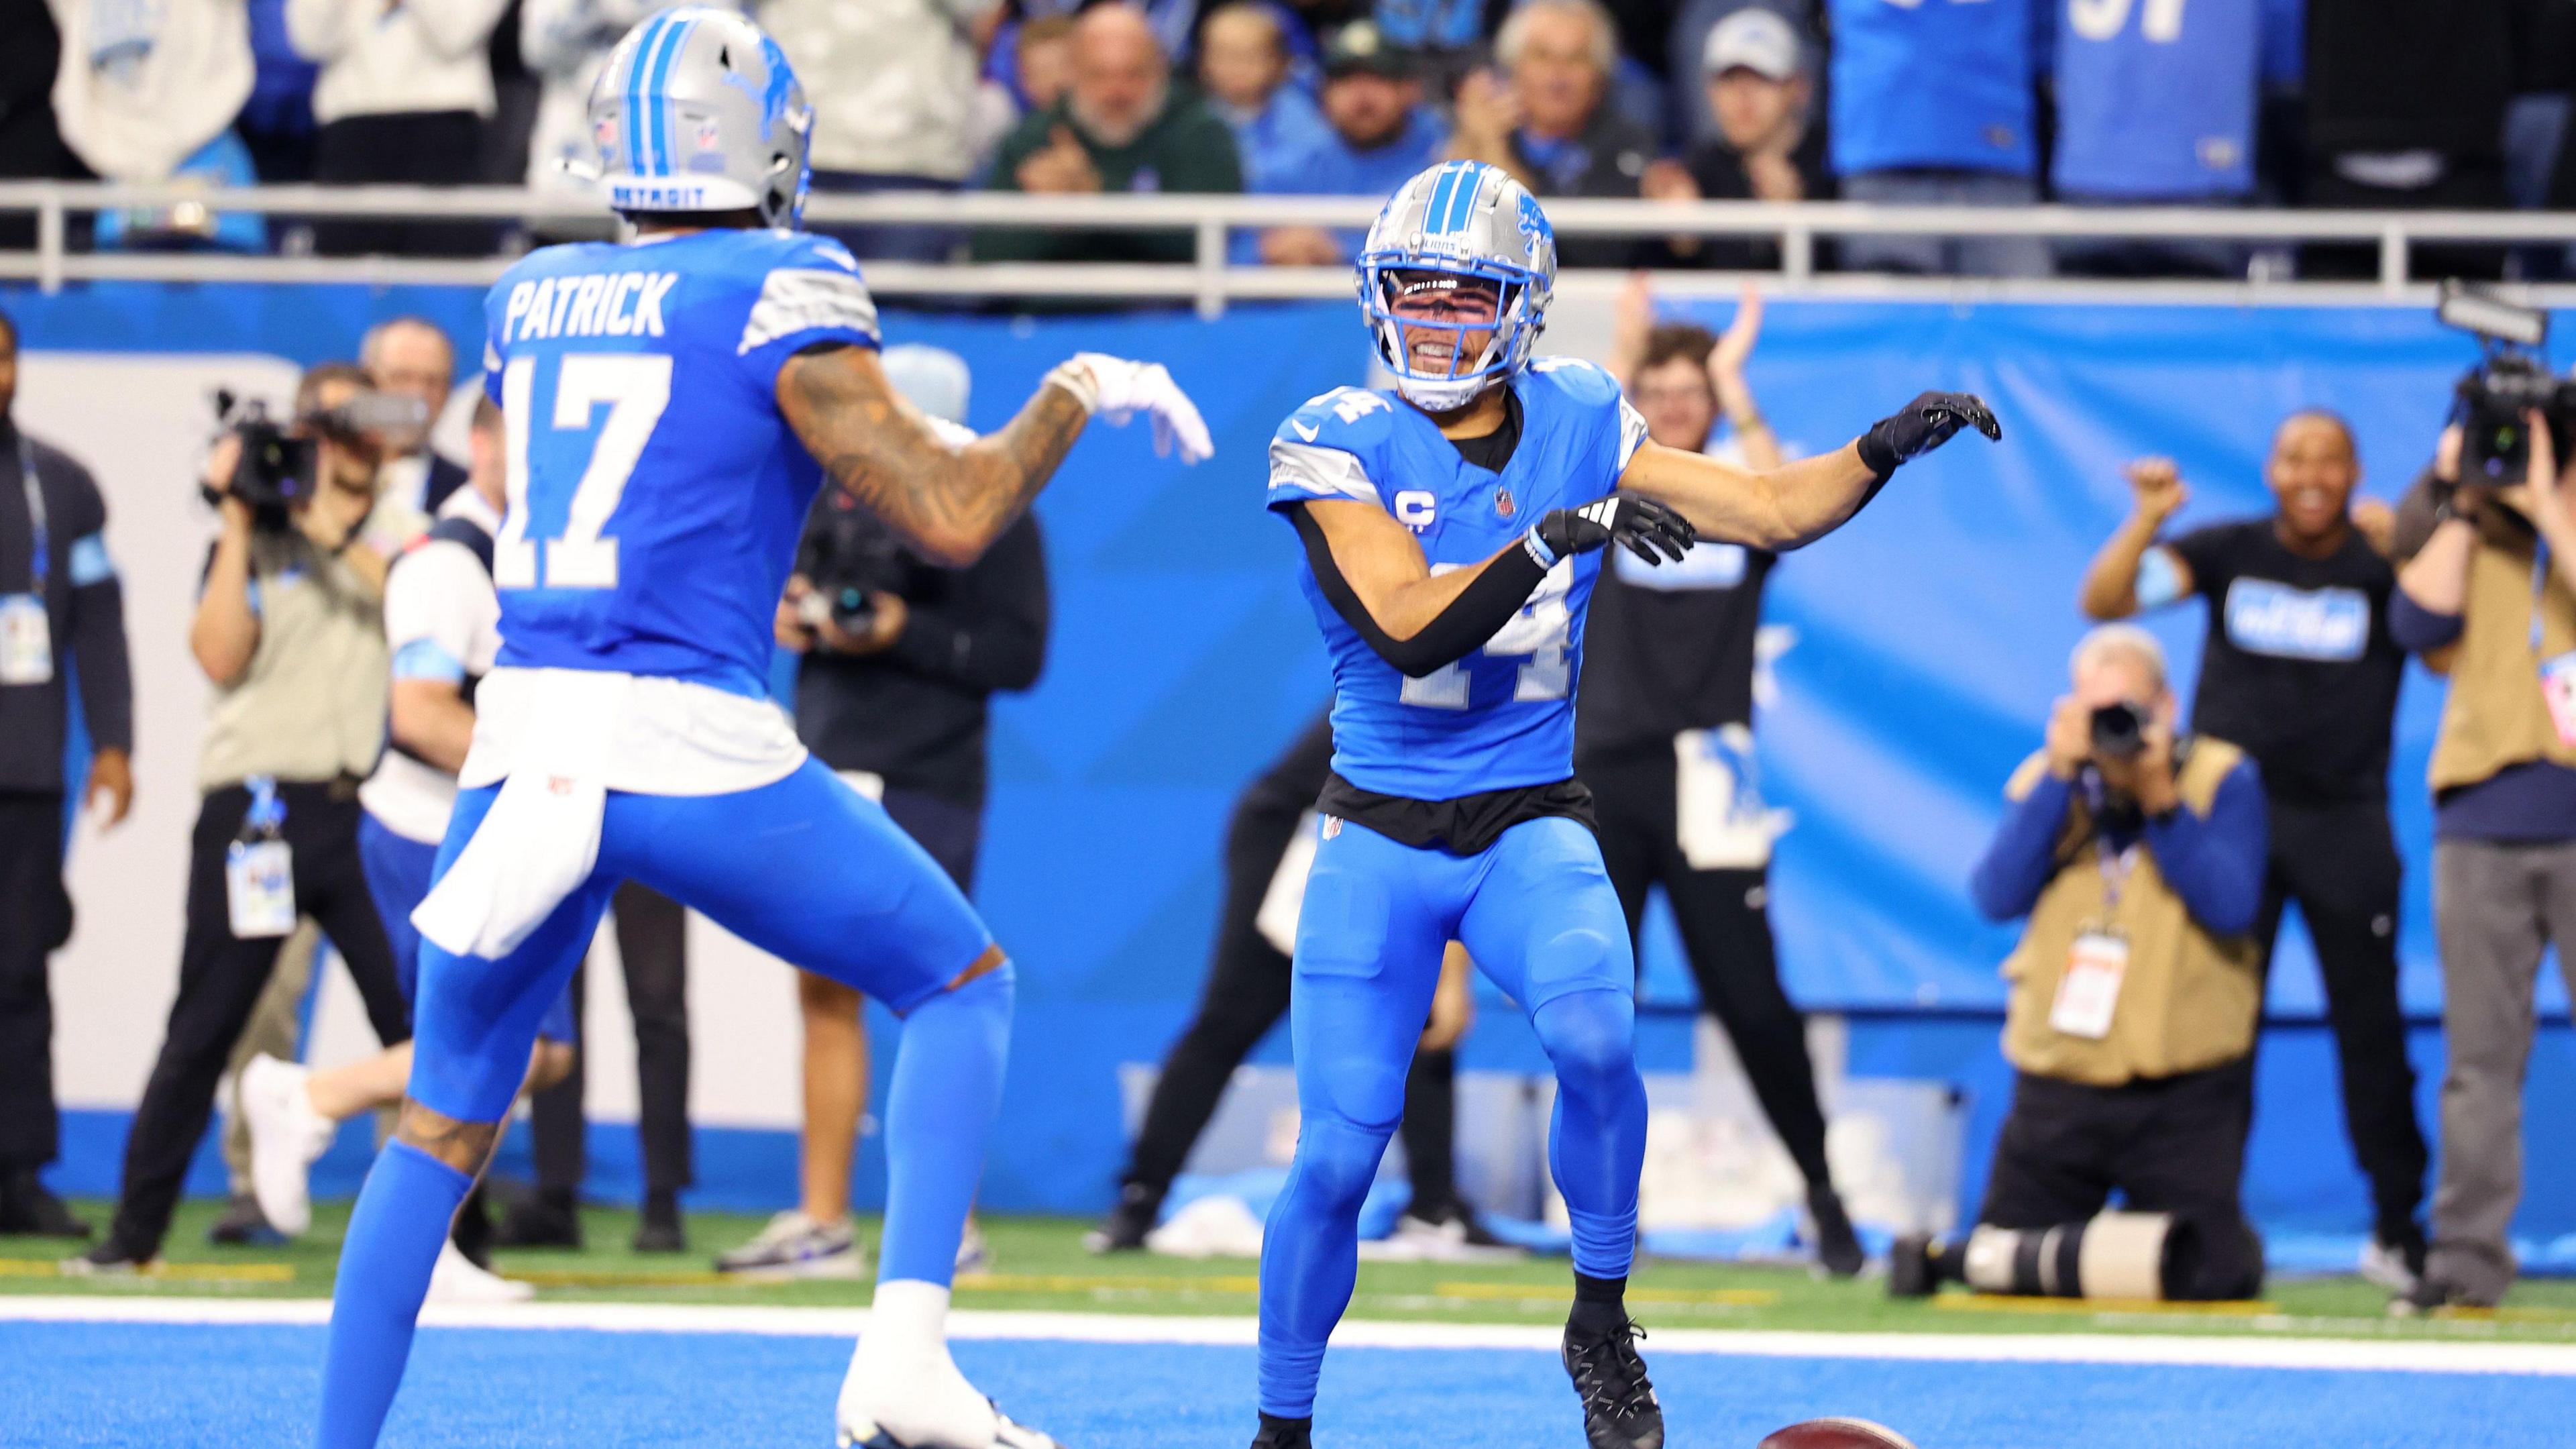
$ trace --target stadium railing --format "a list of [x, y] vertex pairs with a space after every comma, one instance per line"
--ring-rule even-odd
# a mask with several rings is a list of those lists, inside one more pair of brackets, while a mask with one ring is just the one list
[[[1768, 237], [1780, 244], [1781, 267], [1761, 274], [1809, 295], [2317, 303], [2430, 300], [2434, 283], [2410, 272], [2410, 247], [2429, 242], [2543, 247], [2576, 245], [2576, 213], [2464, 211], [2389, 212], [2167, 207], [1896, 207], [1865, 204], [1560, 200], [1547, 206], [1560, 237]], [[1230, 266], [1226, 247], [1233, 232], [1285, 225], [1364, 228], [1378, 209], [1369, 198], [1230, 195], [1038, 196], [977, 192], [814, 196], [805, 216], [821, 226], [895, 223], [1089, 230], [1188, 229], [1195, 239], [1190, 263], [869, 264], [871, 288], [888, 296], [1068, 298], [1188, 302], [1212, 316], [1234, 301], [1348, 297], [1348, 269]], [[33, 280], [47, 290], [88, 279], [486, 284], [508, 263], [508, 256], [449, 259], [257, 255], [208, 251], [74, 251], [68, 244], [73, 216], [184, 207], [285, 216], [599, 225], [607, 216], [594, 201], [506, 187], [455, 188], [282, 186], [220, 189], [164, 184], [0, 182], [0, 218], [34, 216], [35, 248], [0, 251], [0, 279]], [[1860, 235], [2243, 242], [2256, 249], [2322, 241], [2375, 247], [2375, 281], [2309, 281], [2258, 266], [2248, 279], [2112, 282], [2083, 278], [1925, 277], [1819, 271], [1819, 240]], [[1732, 293], [1746, 273], [1666, 272], [1663, 291], [1678, 296]], [[1617, 287], [1619, 271], [1567, 272], [1560, 291], [1583, 296]], [[2576, 283], [2518, 288], [2541, 304], [2576, 304]]]

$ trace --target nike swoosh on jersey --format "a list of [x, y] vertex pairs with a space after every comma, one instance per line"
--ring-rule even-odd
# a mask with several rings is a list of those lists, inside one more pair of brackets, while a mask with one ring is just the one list
[[1291, 428], [1310, 443], [1319, 437], [1319, 428], [1291, 420]]

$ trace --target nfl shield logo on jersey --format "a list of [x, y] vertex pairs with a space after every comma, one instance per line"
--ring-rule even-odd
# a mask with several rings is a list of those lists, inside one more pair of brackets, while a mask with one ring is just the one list
[[1516, 503], [1508, 488], [1497, 488], [1495, 495], [1494, 507], [1498, 516], [1509, 519], [1516, 513]]

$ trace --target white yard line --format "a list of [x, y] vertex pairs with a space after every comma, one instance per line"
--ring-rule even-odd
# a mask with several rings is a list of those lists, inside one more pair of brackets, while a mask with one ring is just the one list
[[[2576, 1376], [2576, 1345], [2221, 1336], [1987, 1333], [1919, 1334], [1674, 1329], [1653, 1335], [1652, 1352], [1770, 1357], [1961, 1362], [2061, 1362], [2096, 1364]], [[858, 1309], [540, 1301], [521, 1305], [433, 1306], [422, 1317], [427, 1326], [854, 1337], [867, 1319]], [[328, 1321], [326, 1300], [0, 1295], [0, 1322], [91, 1322], [221, 1325], [319, 1325]], [[1252, 1319], [966, 1310], [951, 1315], [951, 1333], [961, 1339], [1244, 1346], [1255, 1342]], [[1555, 1350], [1559, 1331], [1543, 1326], [1354, 1321], [1343, 1323], [1333, 1342], [1350, 1348]]]

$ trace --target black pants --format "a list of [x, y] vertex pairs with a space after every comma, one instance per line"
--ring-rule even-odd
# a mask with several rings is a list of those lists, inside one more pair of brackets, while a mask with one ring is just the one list
[[1805, 1038], [1805, 1021], [1783, 991], [1767, 911], [1767, 875], [1761, 870], [1701, 870], [1691, 867], [1679, 845], [1676, 805], [1676, 764], [1668, 751], [1583, 761], [1579, 777], [1593, 791], [1605, 864], [1635, 937], [1652, 884], [1666, 889], [1702, 1001], [1727, 1033], [1764, 1113], [1810, 1186], [1828, 1186], [1824, 1121]]
[[[676, 1192], [693, 1182], [691, 1139], [687, 1108], [691, 1051], [686, 996], [685, 908], [639, 884], [628, 882], [617, 887], [611, 907], [636, 1043], [640, 1134], [647, 1192]], [[532, 1146], [540, 1188], [577, 1194], [586, 1175], [586, 1121], [584, 1113], [587, 1050], [577, 1050], [574, 1068], [561, 1082], [531, 1097]], [[577, 1041], [585, 1035], [586, 964], [575, 972], [572, 988]]]
[[2401, 867], [2383, 802], [2309, 804], [2274, 799], [2269, 802], [2270, 855], [2258, 931], [2268, 961], [2286, 901], [2296, 900], [2315, 944], [2328, 1017], [2336, 1039], [2346, 1125], [2356, 1159], [2373, 1186], [2376, 1235], [2386, 1243], [2409, 1243], [2422, 1231], [2415, 1220], [2424, 1196], [2428, 1154], [2414, 1106], [2416, 1078], [2408, 1056], [2395, 945]]
[[2013, 1100], [1999, 1139], [1979, 1221], [1996, 1227], [2030, 1230], [2082, 1223], [2103, 1211], [2116, 1191], [2130, 1211], [2172, 1214], [2199, 1246], [2187, 1270], [2167, 1287], [2174, 1296], [2203, 1300], [2241, 1299], [2259, 1294], [2262, 1275], [2262, 1243], [2241, 1215], [2240, 1186], [2250, 1114], [2252, 1069], [2251, 1057], [2221, 1067], [2107, 1089], [2018, 1073]]
[[[177, 995], [126, 1146], [121, 1195], [113, 1230], [119, 1243], [140, 1257], [158, 1253], [191, 1157], [206, 1129], [218, 1080], [273, 967], [284, 938], [238, 939], [230, 931], [226, 855], [248, 812], [250, 792], [232, 785], [207, 794], [193, 833], [184, 941]], [[281, 834], [290, 848], [297, 909], [315, 920], [345, 963], [379, 1040], [388, 1045], [409, 1039], [408, 1010], [389, 945], [361, 869], [357, 841], [360, 814], [353, 783], [280, 784], [277, 795], [287, 810]]]
[[[1238, 801], [1226, 843], [1226, 886], [1209, 973], [1197, 1013], [1166, 1057], [1123, 1181], [1160, 1195], [1168, 1189], [1216, 1109], [1231, 1075], [1289, 1008], [1293, 963], [1258, 932], [1256, 921], [1262, 900], [1301, 818], [1322, 790], [1332, 750], [1329, 728], [1320, 718]], [[1409, 1162], [1416, 1210], [1429, 1214], [1454, 1205], [1454, 1053], [1417, 1052], [1408, 1080], [1406, 1110], [1399, 1129]]]
[[59, 1114], [54, 1096], [51, 1057], [52, 1012], [47, 971], [49, 955], [69, 937], [72, 907], [62, 884], [64, 799], [62, 793], [0, 791], [0, 1173], [36, 1169], [53, 1160], [59, 1152]]
[[[351, 116], [322, 125], [315, 135], [313, 181], [327, 185], [383, 184], [470, 185], [479, 180], [485, 122], [469, 110]], [[362, 220], [324, 220], [314, 225], [316, 251], [324, 255], [482, 255], [491, 249], [495, 230], [489, 223]]]

